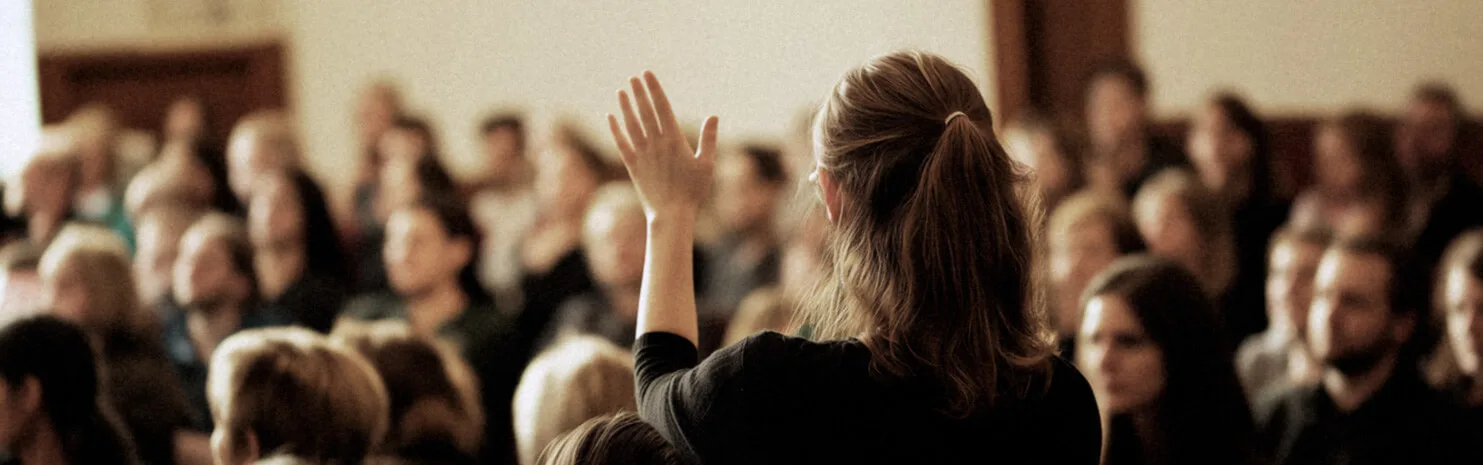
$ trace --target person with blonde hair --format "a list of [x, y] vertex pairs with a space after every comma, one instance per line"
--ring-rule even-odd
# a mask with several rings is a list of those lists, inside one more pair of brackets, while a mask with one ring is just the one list
[[773, 331], [784, 334], [791, 334], [798, 329], [795, 314], [795, 303], [786, 297], [779, 287], [769, 287], [756, 290], [743, 299], [737, 311], [729, 323], [724, 337], [723, 346], [735, 344], [748, 337], [763, 331]]
[[514, 406], [515, 427], [520, 463], [529, 465], [536, 463], [537, 456], [557, 436], [597, 416], [635, 409], [633, 362], [627, 352], [602, 339], [590, 336], [568, 336], [535, 358], [526, 369], [515, 395]]
[[1028, 183], [994, 136], [992, 116], [974, 81], [946, 59], [926, 52], [909, 51], [886, 54], [846, 73], [822, 106], [815, 125], [816, 167], [811, 176], [831, 225], [830, 262], [815, 301], [802, 308], [818, 326], [819, 342], [765, 332], [699, 360], [692, 243], [704, 193], [710, 188], [717, 151], [717, 118], [709, 117], [702, 126], [698, 151], [692, 149], [657, 78], [651, 73], [629, 79], [630, 90], [618, 91], [624, 121], [609, 115], [609, 127], [645, 208], [649, 229], [635, 355], [639, 411], [689, 460], [705, 463], [1098, 463], [1101, 433], [1091, 387], [1072, 365], [1059, 358], [1036, 290], [1030, 217], [1018, 197]]
[[636, 413], [623, 412], [591, 419], [552, 441], [541, 454], [537, 464], [542, 465], [678, 465], [682, 463], [680, 456], [655, 428], [641, 419]]
[[391, 321], [367, 323], [346, 321], [337, 326], [331, 336], [332, 340], [356, 350], [373, 365], [386, 387], [389, 400], [390, 424], [386, 439], [375, 455], [395, 459], [410, 464], [449, 464], [474, 463], [483, 437], [483, 414], [479, 401], [478, 387], [471, 367], [447, 343], [413, 334], [405, 323]]
[[265, 174], [297, 168], [301, 163], [297, 137], [286, 114], [275, 110], [266, 110], [252, 113], [240, 119], [231, 132], [226, 150], [227, 164], [227, 181], [232, 192], [243, 205], [249, 202], [254, 182]]
[[26, 162], [15, 180], [6, 184], [4, 197], [6, 215], [24, 218], [27, 241], [39, 248], [44, 248], [71, 216], [73, 196], [77, 188], [79, 167], [78, 159], [71, 154], [70, 141], [63, 130], [51, 129], [43, 133], [43, 145], [36, 155]]
[[272, 454], [286, 454], [316, 462], [352, 465], [360, 464], [378, 447], [388, 429], [388, 399], [385, 387], [370, 363], [353, 350], [330, 342], [324, 336], [307, 329], [290, 327], [242, 331], [226, 339], [212, 358], [208, 388], [212, 415], [216, 425], [212, 438], [212, 457], [218, 465], [247, 464]]
[[1050, 321], [1061, 343], [1061, 353], [1066, 356], [1072, 354], [1082, 318], [1081, 294], [1091, 280], [1120, 257], [1144, 251], [1146, 246], [1136, 227], [1126, 204], [1117, 193], [1085, 190], [1065, 198], [1052, 212], [1048, 219], [1046, 237], [1046, 250], [1050, 313]]
[[645, 223], [642, 205], [630, 184], [615, 182], [602, 186], [594, 196], [584, 219], [582, 238], [583, 251], [597, 289], [572, 297], [560, 306], [552, 323], [536, 346], [537, 351], [553, 342], [561, 335], [572, 333], [597, 335], [620, 347], [630, 347], [633, 342], [644, 259], [645, 242]]

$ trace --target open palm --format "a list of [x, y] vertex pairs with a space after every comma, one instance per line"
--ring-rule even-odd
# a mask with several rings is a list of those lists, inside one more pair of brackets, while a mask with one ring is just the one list
[[637, 76], [629, 79], [633, 99], [627, 91], [619, 90], [618, 95], [623, 118], [623, 125], [611, 113], [607, 117], [612, 135], [638, 194], [650, 219], [667, 214], [694, 215], [707, 193], [713, 177], [718, 119], [714, 116], [707, 118], [702, 125], [699, 150], [692, 148], [680, 128], [664, 90], [652, 72], [645, 72], [641, 81]]

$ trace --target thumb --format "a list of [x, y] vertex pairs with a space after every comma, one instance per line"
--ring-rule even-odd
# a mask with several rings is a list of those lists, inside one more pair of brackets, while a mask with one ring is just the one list
[[710, 116], [704, 122], [701, 130], [699, 147], [695, 157], [704, 161], [714, 161], [716, 155], [718, 116]]

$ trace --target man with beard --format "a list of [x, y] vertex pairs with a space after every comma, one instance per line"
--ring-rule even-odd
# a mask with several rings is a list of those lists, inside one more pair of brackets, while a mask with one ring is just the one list
[[1315, 280], [1315, 290], [1308, 322], [1307, 341], [1313, 357], [1322, 365], [1321, 381], [1315, 386], [1294, 388], [1257, 404], [1258, 425], [1277, 465], [1300, 464], [1363, 465], [1375, 464], [1454, 463], [1458, 442], [1446, 434], [1453, 411], [1441, 395], [1425, 385], [1416, 369], [1417, 343], [1411, 342], [1420, 322], [1418, 295], [1422, 290], [1411, 285], [1412, 277], [1423, 273], [1408, 273], [1403, 263], [1403, 249], [1389, 242], [1368, 238], [1351, 238], [1332, 243], [1321, 259]]

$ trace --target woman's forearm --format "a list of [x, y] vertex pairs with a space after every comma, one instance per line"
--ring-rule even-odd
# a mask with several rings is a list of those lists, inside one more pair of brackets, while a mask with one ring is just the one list
[[681, 336], [698, 345], [698, 331], [696, 298], [694, 288], [693, 249], [694, 245], [695, 211], [683, 211], [672, 213], [658, 213], [651, 216], [648, 222], [648, 236], [642, 286], [640, 296], [637, 335], [653, 332], [667, 332]]

